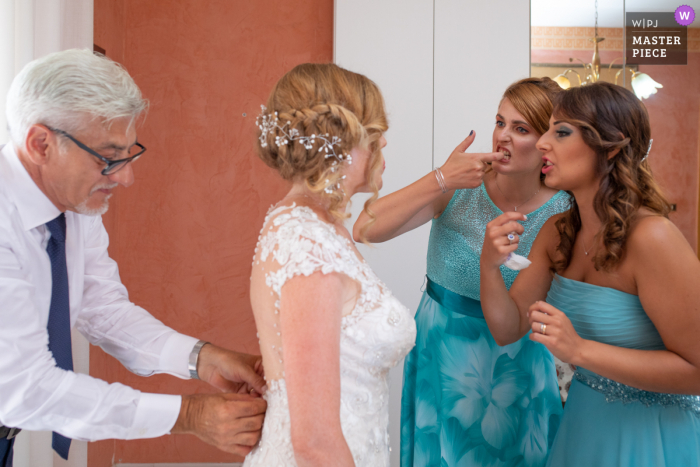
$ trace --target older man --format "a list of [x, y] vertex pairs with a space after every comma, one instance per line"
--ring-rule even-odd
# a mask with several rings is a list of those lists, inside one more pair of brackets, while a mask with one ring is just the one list
[[[129, 300], [114, 261], [107, 255], [108, 236], [99, 216], [107, 210], [113, 187], [133, 184], [133, 163], [146, 149], [137, 141], [136, 124], [147, 105], [129, 74], [114, 62], [85, 50], [70, 50], [49, 55], [28, 64], [13, 81], [6, 106], [12, 142], [2, 148], [0, 158], [0, 439], [0, 467], [12, 465], [12, 444], [18, 429], [53, 431], [53, 448], [67, 459], [71, 438], [84, 440], [149, 438], [171, 433], [191, 433], [222, 449], [245, 455], [259, 438], [266, 404], [262, 398], [237, 392], [265, 392], [260, 358], [232, 352], [175, 332]], [[182, 396], [150, 394], [73, 372], [70, 335], [73, 327], [137, 374], [167, 373], [183, 378], [200, 378], [228, 393], [216, 395]]]

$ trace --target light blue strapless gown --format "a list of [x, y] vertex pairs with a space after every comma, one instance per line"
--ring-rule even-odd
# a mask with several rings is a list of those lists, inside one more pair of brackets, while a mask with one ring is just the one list
[[[501, 347], [496, 344], [483, 316], [479, 299], [480, 276], [479, 263], [487, 223], [502, 213], [491, 200], [482, 183], [478, 189], [457, 190], [442, 216], [433, 220], [428, 251], [428, 284], [416, 314], [417, 334], [416, 345], [405, 360], [401, 421], [401, 467], [543, 467], [561, 417], [562, 408], [553, 356], [543, 345], [530, 341], [527, 336], [511, 345]], [[540, 208], [528, 215], [517, 253], [526, 257], [539, 230], [549, 217], [570, 208], [570, 199], [566, 193], [559, 192]], [[502, 266], [501, 271], [507, 287], [511, 286], [518, 273]]]
[[[547, 465], [554, 467], [689, 467], [700, 466], [700, 397], [654, 393], [633, 388], [602, 377], [583, 368], [579, 368], [572, 383], [560, 426], [552, 447]], [[645, 350], [657, 350], [665, 348], [662, 340], [653, 324], [644, 311], [638, 297], [617, 290], [576, 281], [555, 275], [546, 301], [566, 313], [578, 334], [583, 338], [621, 347]]]

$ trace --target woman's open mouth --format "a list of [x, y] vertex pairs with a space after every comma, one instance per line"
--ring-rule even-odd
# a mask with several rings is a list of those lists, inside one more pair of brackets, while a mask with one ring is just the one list
[[548, 159], [545, 157], [543, 157], [544, 165], [542, 168], [542, 173], [545, 174], [549, 171], [550, 171], [554, 164]]
[[507, 162], [511, 159], [511, 155], [510, 151], [504, 148], [498, 147], [496, 152], [500, 152], [505, 155], [504, 156], [503, 158], [498, 161], [500, 162]]

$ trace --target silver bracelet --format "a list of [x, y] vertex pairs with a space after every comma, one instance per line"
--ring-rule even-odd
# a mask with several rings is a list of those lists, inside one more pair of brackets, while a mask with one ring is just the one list
[[447, 193], [448, 190], [445, 181], [444, 176], [441, 171], [439, 167], [437, 167], [434, 171], [437, 180], [443, 193]]
[[197, 367], [199, 355], [203, 346], [210, 343], [202, 340], [199, 340], [194, 346], [189, 356], [188, 367], [190, 378], [195, 379], [200, 379], [197, 371]]

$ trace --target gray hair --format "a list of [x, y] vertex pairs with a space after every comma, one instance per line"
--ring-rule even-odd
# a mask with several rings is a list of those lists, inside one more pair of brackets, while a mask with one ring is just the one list
[[107, 124], [116, 119], [129, 118], [132, 124], [148, 108], [148, 102], [142, 98], [140, 90], [127, 72], [121, 65], [102, 55], [97, 55], [87, 49], [71, 49], [50, 54], [27, 64], [14, 79], [8, 91], [6, 113], [11, 138], [16, 147], [23, 146], [30, 127], [35, 124], [42, 124], [69, 132], [77, 132], [87, 119], [98, 119]]

